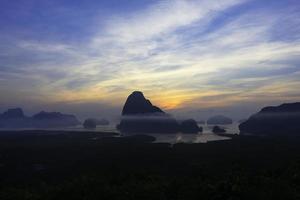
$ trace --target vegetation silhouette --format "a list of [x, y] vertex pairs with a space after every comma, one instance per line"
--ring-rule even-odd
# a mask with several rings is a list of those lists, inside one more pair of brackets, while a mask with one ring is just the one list
[[21, 132], [2, 132], [0, 136], [0, 152], [1, 158], [0, 177], [0, 200], [15, 199], [37, 200], [82, 199], [162, 199], [170, 200], [183, 199], [269, 199], [299, 199], [300, 191], [300, 138], [295, 136], [289, 138], [281, 137], [232, 136], [232, 140], [220, 141], [203, 144], [176, 144], [172, 146], [165, 143], [150, 143], [155, 139], [149, 136], [112, 137], [114, 134], [91, 132], [70, 132], [25, 131]]

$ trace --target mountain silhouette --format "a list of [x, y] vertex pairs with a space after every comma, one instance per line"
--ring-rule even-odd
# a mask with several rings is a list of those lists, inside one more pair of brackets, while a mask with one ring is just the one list
[[12, 108], [14, 109], [9, 109], [2, 114], [1, 117], [3, 119], [13, 119], [24, 118], [25, 116], [22, 109], [20, 108]]
[[1, 115], [0, 116], [0, 128], [24, 128], [29, 126], [27, 125], [33, 124], [30, 122], [30, 118], [25, 116], [23, 110], [20, 108], [11, 108], [13, 109], [9, 109], [6, 111]]
[[34, 126], [39, 127], [60, 127], [75, 126], [80, 124], [80, 123], [77, 118], [73, 115], [67, 114], [63, 114], [59, 112], [48, 112], [42, 111], [32, 116], [32, 118], [34, 122]]
[[192, 120], [185, 120], [180, 123], [174, 118], [167, 114], [158, 107], [152, 105], [151, 101], [144, 97], [143, 93], [139, 91], [136, 91], [129, 95], [124, 105], [122, 112], [122, 118], [120, 123], [117, 128], [122, 132], [127, 133], [174, 133], [178, 132], [189, 133], [196, 133], [203, 130], [197, 126], [196, 121]]
[[0, 127], [3, 128], [49, 128], [66, 127], [73, 126], [81, 124], [80, 123], [74, 115], [70, 115], [64, 114], [57, 112], [48, 112], [42, 111], [30, 117], [25, 116], [23, 110], [20, 108], [12, 108], [14, 109], [9, 109], [3, 113], [0, 117]]
[[157, 107], [152, 105], [152, 104], [149, 100], [145, 98], [142, 92], [138, 91], [134, 91], [133, 93], [129, 95], [125, 103], [122, 111], [122, 115], [127, 115], [144, 114], [163, 113], [164, 113], [161, 109]]
[[261, 135], [278, 134], [300, 134], [300, 102], [296, 103], [289, 103], [283, 104], [279, 106], [266, 107], [257, 113], [253, 115], [246, 121], [240, 124], [239, 127], [241, 134], [257, 134]]

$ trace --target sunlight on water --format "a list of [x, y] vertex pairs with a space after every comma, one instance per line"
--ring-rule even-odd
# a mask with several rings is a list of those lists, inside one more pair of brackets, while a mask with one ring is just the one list
[[[212, 130], [213, 126], [202, 125], [198, 125], [204, 128], [202, 133], [194, 134], [176, 133], [178, 134], [168, 134], [160, 133], [146, 134], [149, 135], [154, 136], [156, 139], [155, 143], [169, 143], [173, 144], [180, 143], [204, 143], [212, 141], [225, 140], [231, 139], [229, 138], [231, 137], [222, 136], [212, 133]], [[238, 134], [239, 132], [237, 123], [233, 123], [235, 124], [227, 125], [222, 125], [221, 127], [226, 129], [228, 135], [229, 134]]]

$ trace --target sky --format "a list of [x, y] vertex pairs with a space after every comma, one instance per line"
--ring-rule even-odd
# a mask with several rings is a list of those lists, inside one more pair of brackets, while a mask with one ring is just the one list
[[132, 91], [139, 90], [154, 104], [175, 116], [202, 119], [215, 114], [224, 114], [237, 119], [247, 117], [267, 105], [276, 105], [286, 102], [295, 102], [300, 100], [300, 0], [145, 0], [0, 0], [0, 111], [13, 107], [22, 107], [26, 113], [31, 114], [41, 110], [62, 112], [76, 114], [79, 118], [92, 117], [118, 117], [126, 98]]

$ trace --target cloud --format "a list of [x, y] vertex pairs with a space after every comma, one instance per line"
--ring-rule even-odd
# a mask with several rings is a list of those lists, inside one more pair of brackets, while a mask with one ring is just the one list
[[296, 100], [297, 93], [293, 89], [300, 86], [297, 75], [300, 69], [300, 32], [296, 27], [300, 27], [299, 14], [294, 7], [269, 7], [258, 1], [227, 0], [219, 1], [197, 0], [160, 1], [130, 13], [112, 13], [108, 16], [99, 17], [99, 23], [86, 24], [88, 30], [92, 30], [89, 35], [84, 35], [85, 41], [81, 42], [44, 40], [17, 38], [13, 40], [9, 37], [0, 47], [0, 58], [4, 67], [0, 67], [0, 79], [7, 82], [3, 88], [10, 86], [15, 89], [21, 88], [26, 91], [35, 90], [38, 96], [47, 97], [47, 101], [80, 102], [101, 101], [113, 106], [119, 106], [132, 90], [142, 90], [158, 105], [168, 109], [179, 109], [191, 107], [213, 107], [228, 106], [246, 101], [255, 101], [256, 97], [261, 101], [268, 101], [269, 96], [279, 101], [281, 93]]
[[173, 31], [179, 28], [190, 25], [195, 22], [200, 20], [207, 16], [209, 13], [218, 11], [219, 10], [223, 10], [237, 3], [237, 0], [212, 1], [204, 0], [200, 1], [194, 0], [185, 1], [176, 0], [172, 1], [162, 1], [146, 9], [136, 13], [125, 16], [119, 17], [115, 17], [108, 22], [107, 29], [108, 34], [114, 37], [118, 37], [120, 41], [129, 42], [139, 40], [143, 40], [168, 34]]

